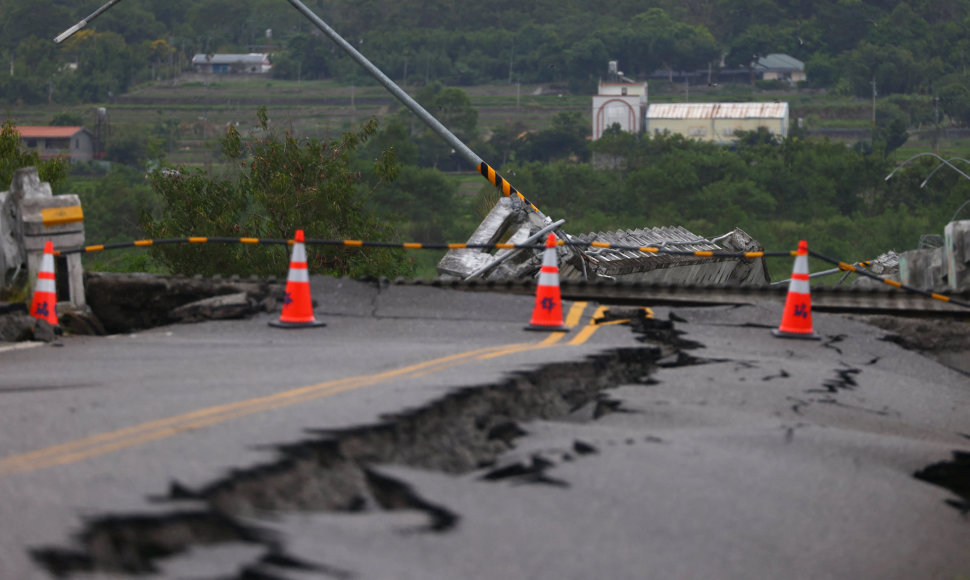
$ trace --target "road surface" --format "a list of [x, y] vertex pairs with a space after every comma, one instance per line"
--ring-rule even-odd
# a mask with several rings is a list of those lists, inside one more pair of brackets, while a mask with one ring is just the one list
[[274, 316], [163, 327], [127, 335], [61, 338], [55, 345], [0, 347], [0, 579], [65, 577], [236, 578], [675, 578], [958, 578], [970, 576], [967, 484], [970, 479], [970, 379], [883, 339], [887, 332], [839, 316], [814, 314], [820, 341], [777, 339], [768, 331], [780, 321], [781, 304], [717, 308], [607, 309], [595, 303], [566, 303], [568, 333], [524, 332], [532, 310], [532, 298], [316, 278], [311, 283], [323, 329], [280, 330], [267, 324]]

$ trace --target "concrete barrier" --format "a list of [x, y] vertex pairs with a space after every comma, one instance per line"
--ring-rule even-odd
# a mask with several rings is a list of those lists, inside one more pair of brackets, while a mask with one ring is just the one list
[[945, 250], [946, 254], [948, 288], [953, 291], [960, 291], [970, 289], [970, 220], [964, 220], [950, 223], [944, 229]]
[[906, 251], [901, 254], [899, 262], [900, 282], [906, 285], [926, 290], [938, 291], [947, 288], [947, 264], [946, 255], [943, 247], [938, 248]]
[[[19, 214], [22, 221], [21, 240], [14, 240], [20, 243], [26, 252], [28, 270], [31, 282], [35, 283], [46, 241], [52, 241], [56, 251], [76, 249], [84, 245], [84, 224], [80, 198], [75, 194], [66, 194], [54, 196], [49, 183], [40, 181], [35, 166], [16, 170], [10, 189], [14, 199], [19, 199]], [[58, 301], [67, 301], [74, 307], [82, 307], [86, 304], [83, 282], [83, 268], [79, 253], [55, 258], [55, 264]]]

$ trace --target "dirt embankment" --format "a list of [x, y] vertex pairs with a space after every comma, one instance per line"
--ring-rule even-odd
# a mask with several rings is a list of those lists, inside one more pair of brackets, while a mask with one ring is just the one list
[[893, 333], [892, 340], [908, 350], [915, 351], [970, 376], [970, 320], [927, 316], [913, 317], [887, 316], [860, 316], [852, 317]]

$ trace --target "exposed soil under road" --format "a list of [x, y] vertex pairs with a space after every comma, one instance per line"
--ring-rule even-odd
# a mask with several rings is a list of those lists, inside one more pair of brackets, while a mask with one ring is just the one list
[[854, 315], [849, 317], [892, 332], [890, 340], [909, 350], [916, 351], [945, 365], [970, 375], [970, 320], [928, 316], [910, 317], [879, 315]]

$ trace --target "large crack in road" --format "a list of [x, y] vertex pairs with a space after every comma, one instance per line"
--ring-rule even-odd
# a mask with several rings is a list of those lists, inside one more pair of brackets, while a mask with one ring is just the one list
[[[614, 350], [574, 362], [551, 364], [532, 371], [515, 373], [499, 383], [457, 390], [424, 407], [387, 418], [384, 423], [337, 431], [315, 430], [308, 439], [279, 447], [277, 461], [235, 471], [201, 489], [191, 489], [174, 481], [167, 497], [157, 500], [171, 503], [171, 510], [160, 515], [110, 515], [89, 519], [73, 547], [39, 547], [31, 553], [35, 560], [59, 578], [92, 571], [135, 574], [157, 571], [159, 561], [195, 546], [229, 542], [264, 544], [270, 562], [306, 566], [287, 556], [281, 540], [252, 523], [261, 516], [282, 512], [315, 511], [365, 512], [377, 510], [414, 509], [427, 515], [426, 532], [443, 532], [454, 526], [461, 516], [421, 496], [407, 484], [380, 473], [374, 466], [390, 463], [456, 475], [494, 465], [497, 458], [514, 447], [514, 440], [527, 432], [518, 425], [529, 420], [594, 420], [621, 409], [603, 393], [618, 385], [650, 385], [649, 374], [660, 359], [674, 361], [665, 364], [697, 364], [695, 359], [676, 356], [692, 344], [681, 341], [671, 322], [651, 320], [640, 314], [632, 325], [647, 346]], [[484, 478], [497, 481], [512, 477], [539, 482], [545, 481], [543, 459], [536, 457], [532, 464], [497, 467]], [[574, 446], [577, 456], [596, 451], [579, 440]], [[340, 578], [347, 571], [322, 571]]]
[[[611, 350], [579, 361], [554, 364], [510, 375], [501, 382], [459, 389], [421, 408], [387, 417], [382, 423], [341, 430], [311, 429], [306, 439], [280, 446], [275, 461], [236, 470], [197, 490], [173, 481], [167, 497], [158, 498], [164, 509], [150, 514], [108, 514], [88, 520], [73, 546], [44, 546], [33, 550], [33, 558], [55, 576], [68, 577], [89, 572], [140, 574], [162, 571], [166, 559], [194, 548], [236, 543], [258, 547], [261, 554], [225, 578], [282, 580], [303, 571], [315, 577], [354, 578], [358, 572], [315, 559], [311, 562], [289, 552], [285, 539], [265, 523], [282, 513], [323, 512], [362, 514], [407, 510], [421, 515], [420, 523], [409, 531], [427, 534], [448, 533], [461, 523], [462, 515], [439, 498], [426, 496], [386, 466], [403, 466], [452, 475], [474, 473], [482, 481], [569, 488], [570, 483], [553, 473], [557, 465], [599, 455], [601, 445], [665, 444], [667, 439], [651, 434], [615, 441], [574, 438], [570, 447], [514, 453], [518, 440], [527, 435], [530, 421], [589, 423], [617, 413], [630, 413], [622, 396], [615, 399], [610, 390], [621, 386], [626, 389], [658, 385], [654, 372], [710, 364], [730, 364], [737, 368], [753, 366], [745, 360], [702, 358], [689, 351], [701, 345], [683, 339], [673, 323], [683, 319], [655, 320], [640, 314], [628, 323], [644, 346]], [[799, 397], [779, 392], [792, 417], [802, 419], [806, 409], [817, 402], [884, 417], [890, 410], [858, 408], [835, 397], [856, 390], [863, 368], [844, 364]], [[968, 454], [955, 450], [952, 461], [935, 463], [911, 474], [916, 479], [948, 489], [965, 501], [948, 500], [949, 505], [967, 513]], [[768, 371], [761, 382], [789, 381], [787, 370]], [[783, 432], [786, 445], [793, 442], [795, 429], [812, 425], [801, 421]], [[839, 337], [835, 335], [823, 347], [838, 351]]]

